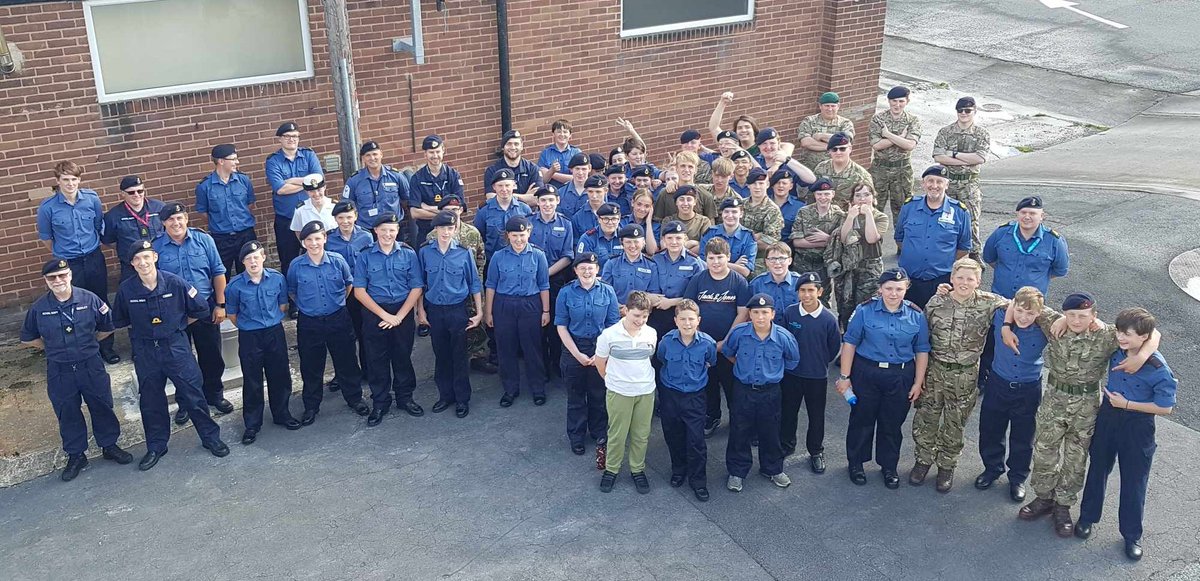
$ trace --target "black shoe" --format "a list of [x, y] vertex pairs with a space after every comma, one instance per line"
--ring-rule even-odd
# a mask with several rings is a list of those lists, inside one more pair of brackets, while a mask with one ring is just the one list
[[1026, 491], [1024, 483], [1018, 483], [1014, 484], [1010, 484], [1010, 498], [1015, 502], [1023, 502], [1026, 497]]
[[571, 444], [571, 451], [576, 455], [582, 456], [586, 451], [585, 445], [581, 443]]
[[329, 381], [325, 383], [326, 389], [330, 392], [335, 392], [341, 390], [340, 384], [335, 377]]
[[416, 331], [417, 336], [422, 338], [430, 336], [430, 326], [422, 324], [418, 325], [417, 332]]
[[602, 493], [610, 493], [616, 481], [617, 474], [611, 472], [605, 471], [602, 475], [599, 488]]
[[814, 474], [823, 474], [826, 470], [826, 465], [823, 453], [819, 453], [811, 455], [810, 460], [811, 469]]
[[703, 502], [708, 502], [710, 495], [706, 487], [694, 488], [694, 494], [698, 501]]
[[123, 465], [131, 463], [133, 458], [131, 454], [115, 444], [102, 448], [102, 457], [116, 462]]
[[863, 468], [861, 465], [853, 465], [849, 467], [849, 479], [856, 485], [863, 486], [868, 482]]
[[371, 410], [368, 416], [367, 422], [367, 426], [371, 427], [379, 425], [382, 421], [388, 410], [385, 408], [376, 408]]
[[673, 474], [668, 482], [671, 487], [677, 488], [682, 486], [685, 480], [685, 475], [677, 474]]
[[1140, 561], [1143, 555], [1143, 551], [1139, 540], [1130, 541], [1132, 540], [1125, 540], [1125, 554], [1127, 558], [1133, 561]]
[[219, 439], [217, 439], [211, 442], [201, 444], [204, 448], [208, 449], [213, 456], [220, 458], [227, 456], [230, 452], [229, 447], [224, 442]]
[[174, 420], [175, 424], [180, 425], [185, 425], [189, 420], [189, 413], [185, 408], [179, 407], [175, 415]]
[[998, 479], [999, 475], [985, 471], [976, 478], [974, 484], [975, 488], [982, 490], [990, 489], [996, 479]]
[[139, 462], [138, 468], [142, 471], [147, 471], [154, 467], [162, 457], [167, 454], [167, 450], [165, 448], [162, 452], [154, 451], [148, 451]]
[[533, 402], [535, 406], [543, 406], [546, 402], [546, 397], [543, 395], [539, 396], [533, 396]]
[[289, 304], [288, 313], [288, 317], [293, 320], [298, 319], [299, 314], [298, 307], [293, 303]]
[[222, 414], [227, 414], [233, 412], [234, 408], [233, 404], [226, 399], [223, 398], [218, 401], [210, 405]]
[[456, 417], [461, 418], [465, 418], [469, 413], [469, 405], [466, 403], [457, 403], [456, 406], [455, 413]]
[[362, 416], [367, 416], [370, 412], [370, 407], [364, 402], [361, 401], [349, 406], [357, 415]]
[[636, 491], [640, 494], [648, 494], [650, 491], [650, 485], [644, 471], [630, 474], [635, 485]]
[[1084, 540], [1088, 539], [1092, 533], [1093, 524], [1082, 520], [1078, 520], [1075, 525], [1074, 530], [1074, 536]]
[[418, 404], [414, 401], [410, 399], [403, 404], [405, 411], [411, 416], [416, 417], [420, 417], [424, 415], [424, 409]]
[[504, 394], [501, 398], [499, 403], [500, 407], [505, 407], [503, 408], [511, 407], [516, 397], [508, 394]]
[[[317, 415], [318, 415], [318, 410], [310, 409], [306, 409], [303, 413], [299, 423], [302, 426], [307, 426], [313, 424]], [[364, 407], [365, 409], [365, 404], [360, 404]]]
[[472, 370], [487, 374], [497, 374], [497, 367], [485, 358], [476, 358], [470, 360], [470, 367]]
[[247, 429], [243, 434], [241, 441], [241, 445], [248, 445], [252, 444], [256, 441], [257, 437], [257, 430]]
[[115, 351], [111, 350], [104, 350], [102, 349], [100, 354], [103, 361], [108, 364], [115, 364], [120, 362], [121, 358]]
[[707, 438], [712, 436], [720, 426], [721, 422], [719, 418], [711, 418], [707, 420], [704, 429], [704, 436]]
[[62, 481], [68, 482], [76, 478], [83, 469], [87, 466], [89, 462], [85, 454], [71, 454], [61, 476]]
[[882, 475], [885, 486], [889, 489], [899, 489], [899, 476], [895, 470], [887, 469], [883, 469]]
[[[308, 424], [303, 424], [298, 420], [293, 417], [289, 417], [289, 418], [282, 422], [276, 424], [284, 427], [288, 430], [294, 431], [295, 430], [299, 430], [302, 426]], [[309, 423], [312, 424], [311, 420]], [[315, 412], [313, 415], [315, 416]]]
[[431, 408], [433, 413], [440, 413], [444, 411], [450, 407], [451, 403], [442, 400], [438, 400]]

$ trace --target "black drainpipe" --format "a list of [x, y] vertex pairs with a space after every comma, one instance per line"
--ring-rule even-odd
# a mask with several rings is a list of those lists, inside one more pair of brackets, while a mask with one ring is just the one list
[[499, 80], [502, 133], [512, 129], [511, 93], [509, 47], [507, 7], [507, 0], [496, 0], [497, 31]]

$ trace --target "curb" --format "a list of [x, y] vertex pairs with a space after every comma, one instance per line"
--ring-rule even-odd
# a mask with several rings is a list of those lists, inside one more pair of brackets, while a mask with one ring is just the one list
[[1200, 202], [1200, 189], [1172, 186], [1164, 186], [1142, 183], [1096, 182], [1046, 179], [1034, 180], [1010, 179], [985, 179], [980, 180], [982, 185], [1011, 186], [1044, 187], [1073, 188], [1078, 189], [1096, 189], [1118, 191], [1127, 191], [1148, 194], [1174, 196]]

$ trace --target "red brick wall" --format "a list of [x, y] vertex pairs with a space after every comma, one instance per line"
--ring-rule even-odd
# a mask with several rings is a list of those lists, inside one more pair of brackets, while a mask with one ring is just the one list
[[[544, 0], [510, 0], [509, 13], [514, 127], [528, 134], [525, 156], [533, 158], [549, 140], [549, 122], [562, 116], [573, 121], [576, 146], [605, 154], [624, 137], [614, 119], [630, 118], [647, 141], [652, 161], [660, 164], [683, 128], [703, 129], [720, 92], [731, 89], [738, 97], [726, 113], [727, 125], [738, 115], [747, 112], [792, 140], [801, 117], [816, 111], [815, 97], [829, 89], [842, 94], [843, 114], [856, 120], [863, 134], [875, 100], [885, 4], [883, 0], [757, 0], [755, 23], [713, 32], [636, 40], [620, 39], [620, 0], [580, 0], [566, 4]], [[25, 56], [24, 72], [0, 79], [0, 260], [0, 307], [24, 302], [44, 288], [35, 271], [48, 254], [36, 239], [35, 208], [53, 187], [52, 166], [67, 158], [85, 165], [84, 186], [98, 190], [107, 208], [118, 201], [116, 185], [121, 176], [135, 172], [147, 180], [152, 197], [192, 204], [194, 184], [212, 169], [207, 153], [216, 142], [236, 142], [244, 171], [252, 176], [258, 193], [259, 238], [271, 243], [269, 191], [261, 168], [266, 156], [279, 147], [273, 129], [284, 119], [301, 124], [304, 144], [324, 156], [337, 153], [337, 134], [321, 2], [308, 0], [316, 78], [101, 106], [97, 102], [82, 12], [78, 2], [54, 2], [0, 7], [0, 28]], [[481, 177], [501, 130], [494, 0], [448, 0], [444, 14], [424, 2], [425, 65], [415, 65], [411, 55], [392, 53], [392, 39], [411, 33], [408, 2], [348, 0], [361, 137], [379, 141], [391, 166], [421, 164], [419, 140], [433, 131], [447, 139], [447, 161], [462, 173], [471, 196], [482, 190]], [[330, 175], [331, 188], [340, 188], [340, 176]], [[193, 215], [193, 225], [204, 226], [203, 216]]]

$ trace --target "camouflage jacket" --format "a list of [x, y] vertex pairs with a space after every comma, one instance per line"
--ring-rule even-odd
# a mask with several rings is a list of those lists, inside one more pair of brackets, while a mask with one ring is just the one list
[[[873, 180], [867, 170], [857, 163], [851, 160], [846, 168], [840, 171], [836, 171], [831, 160], [821, 161], [814, 171], [817, 177], [827, 177], [833, 182], [835, 189], [834, 203], [844, 208], [848, 206], [852, 196], [852, 188], [857, 184], [863, 182], [874, 185]], [[814, 203], [811, 192], [806, 199], [806, 203]]]
[[[933, 146], [933, 156], [949, 155], [953, 152], [976, 153], [986, 156], [990, 149], [990, 134], [976, 123], [966, 130], [960, 129], [956, 123], [952, 123], [938, 131]], [[966, 177], [973, 174], [977, 176], [981, 170], [979, 164], [970, 166], [946, 166], [947, 172], [950, 177]]]
[[[919, 142], [922, 134], [922, 125], [919, 119], [910, 113], [904, 111], [899, 119], [894, 118], [889, 110], [885, 110], [874, 115], [871, 119], [869, 127], [869, 143], [873, 145], [883, 140], [882, 129], [885, 127], [894, 134], [904, 136], [907, 130], [906, 138]], [[911, 151], [906, 151], [898, 147], [894, 146], [881, 150], [873, 151], [873, 160], [880, 160], [895, 161], [911, 159]]]
[[1008, 300], [1001, 296], [988, 292], [976, 290], [972, 296], [961, 303], [948, 295], [936, 295], [930, 298], [925, 309], [930, 332], [931, 356], [940, 362], [967, 365], [977, 363], [983, 350], [995, 310], [1007, 307]]
[[1050, 329], [1054, 322], [1064, 316], [1046, 306], [1037, 319], [1037, 323], [1047, 338], [1047, 344], [1043, 353], [1046, 369], [1051, 379], [1058, 384], [1073, 386], [1097, 384], [1103, 379], [1108, 370], [1110, 357], [1118, 348], [1115, 325], [1109, 324], [1097, 331], [1086, 330], [1082, 333], [1076, 333], [1068, 329], [1062, 337], [1056, 338], [1050, 334]]
[[[802, 239], [814, 230], [820, 230], [832, 235], [835, 224], [839, 223], [846, 212], [836, 205], [831, 205], [829, 213], [823, 216], [819, 215], [816, 204], [809, 204], [799, 210], [793, 223], [792, 234], [792, 239]], [[823, 261], [824, 249], [815, 248], [813, 249], [797, 249], [796, 252], [802, 255], [809, 255], [809, 258], [819, 261]]]
[[856, 217], [853, 229], [844, 243], [837, 233], [844, 224], [846, 214], [841, 214], [836, 217], [831, 231], [833, 235], [824, 251], [825, 260], [831, 277], [857, 269], [862, 263], [864, 259], [881, 258], [883, 241], [891, 227], [891, 218], [890, 214], [871, 208], [877, 230], [881, 237], [879, 241], [873, 244], [863, 242], [865, 225], [863, 217]]
[[853, 138], [854, 134], [854, 122], [839, 115], [832, 121], [827, 121], [818, 113], [807, 117], [800, 123], [797, 134], [797, 160], [814, 171], [817, 164], [830, 158], [826, 151], [812, 151], [800, 146], [799, 141], [806, 137], [811, 137], [818, 133], [826, 133], [830, 134], [842, 132]]

